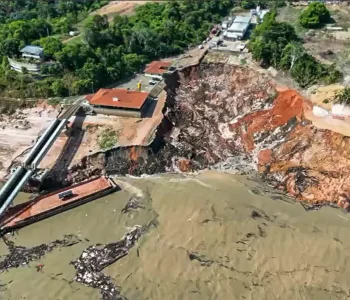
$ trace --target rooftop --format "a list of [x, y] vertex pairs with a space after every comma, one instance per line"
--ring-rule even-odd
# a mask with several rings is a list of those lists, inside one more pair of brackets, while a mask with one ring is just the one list
[[237, 16], [234, 20], [233, 22], [236, 23], [250, 23], [251, 19], [251, 17], [249, 16]]
[[93, 105], [110, 106], [118, 108], [123, 108], [140, 109], [143, 105], [148, 97], [149, 93], [145, 92], [141, 92], [124, 89], [101, 89], [90, 99], [90, 104]]
[[19, 51], [23, 53], [28, 53], [32, 55], [40, 55], [43, 51], [44, 49], [40, 47], [36, 46], [25, 46], [24, 48]]
[[249, 23], [234, 23], [229, 27], [228, 32], [232, 31], [237, 32], [244, 32], [244, 31], [249, 25]]
[[172, 63], [168, 61], [154, 61], [150, 63], [145, 70], [144, 73], [158, 74], [162, 74], [166, 72], [166, 70], [170, 67]]

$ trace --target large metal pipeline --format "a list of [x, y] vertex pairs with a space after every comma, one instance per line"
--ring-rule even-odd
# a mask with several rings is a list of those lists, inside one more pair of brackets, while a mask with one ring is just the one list
[[60, 133], [65, 125], [66, 125], [67, 121], [66, 119], [63, 119], [52, 134], [51, 135], [45, 144], [32, 162], [30, 166], [32, 170], [35, 170], [38, 166], [41, 161], [50, 148], [52, 144], [57, 137]]
[[31, 164], [31, 163], [34, 157], [35, 158], [37, 153], [43, 144], [48, 138], [54, 130], [55, 130], [59, 123], [59, 119], [55, 119], [45, 131], [38, 140], [28, 154], [22, 164], [23, 167], [25, 167]]
[[0, 216], [4, 213], [11, 204], [24, 185], [29, 179], [31, 176], [33, 172], [32, 170], [28, 170], [24, 175], [16, 186], [7, 198], [3, 204], [1, 204], [0, 211]]
[[24, 174], [26, 170], [22, 166], [18, 168], [17, 169], [11, 176], [0, 190], [0, 204], [1, 206], [1, 201], [9, 192], [9, 190], [13, 188], [13, 186], [18, 180]]

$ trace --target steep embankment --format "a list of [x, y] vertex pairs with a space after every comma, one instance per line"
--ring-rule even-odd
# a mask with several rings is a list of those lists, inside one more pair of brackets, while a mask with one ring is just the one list
[[73, 178], [80, 180], [92, 174], [104, 172], [122, 174], [130, 173], [136, 175], [172, 171], [189, 171], [201, 169], [211, 166], [221, 169], [257, 170], [278, 188], [312, 204], [335, 203], [344, 208], [348, 207], [350, 160], [350, 143], [349, 138], [330, 131], [317, 129], [304, 118], [304, 109], [310, 109], [310, 103], [294, 90], [278, 91], [268, 78], [248, 68], [224, 64], [201, 64], [200, 66], [189, 68], [180, 73], [167, 78], [167, 106], [164, 120], [159, 128], [156, 140], [149, 148], [128, 148], [118, 149], [86, 158], [80, 165], [71, 169]]

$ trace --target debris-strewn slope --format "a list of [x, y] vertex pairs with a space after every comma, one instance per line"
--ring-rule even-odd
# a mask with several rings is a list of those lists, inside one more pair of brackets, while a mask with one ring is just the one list
[[[244, 157], [243, 165], [254, 167], [278, 188], [286, 191], [301, 200], [305, 200], [313, 204], [335, 203], [342, 207], [347, 208], [350, 191], [349, 179], [350, 167], [350, 139], [339, 134], [326, 130], [317, 129], [304, 118], [304, 110], [309, 109], [310, 103], [294, 90], [289, 90], [277, 92], [262, 75], [246, 68], [218, 65], [202, 65], [197, 78], [192, 75], [179, 88], [175, 106], [170, 118], [175, 120], [177, 136], [171, 142], [182, 147], [192, 147], [195, 151], [194, 158], [200, 156], [209, 164], [224, 160], [231, 156]], [[230, 159], [232, 163], [225, 164], [226, 168], [234, 168], [238, 161]], [[276, 99], [271, 101], [274, 94]]]
[[122, 148], [96, 156], [98, 164], [90, 163], [96, 160], [92, 157], [85, 159], [85, 163], [72, 169], [73, 178], [82, 179], [90, 174], [96, 174], [105, 170], [110, 173], [124, 174], [128, 173], [138, 175], [145, 173], [149, 174], [170, 171], [188, 171], [201, 169], [211, 166], [220, 169], [257, 170], [278, 188], [286, 191], [301, 200], [305, 200], [313, 204], [335, 203], [344, 208], [348, 207], [350, 160], [350, 139], [332, 131], [316, 129], [304, 116], [305, 109], [310, 109], [310, 103], [294, 90], [277, 91], [268, 78], [246, 67], [234, 66], [226, 64], [203, 64], [199, 66], [186, 69], [182, 72], [167, 79], [167, 109], [163, 123], [159, 126], [156, 140], [150, 148]]

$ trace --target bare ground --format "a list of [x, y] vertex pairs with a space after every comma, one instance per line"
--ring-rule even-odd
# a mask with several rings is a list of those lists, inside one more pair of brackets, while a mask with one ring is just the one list
[[135, 9], [138, 5], [140, 5], [144, 4], [148, 2], [153, 2], [151, 1], [111, 1], [109, 4], [101, 8], [92, 14], [108, 15], [108, 21], [112, 21], [114, 16], [118, 14], [121, 15], [131, 15], [134, 13]]
[[50, 106], [40, 104], [37, 107], [29, 109], [18, 110], [13, 114], [9, 116], [5, 115], [0, 115], [0, 180], [7, 174], [7, 170], [11, 165], [12, 161], [23, 153], [27, 149], [31, 147], [36, 139], [49, 125], [58, 114], [58, 110]]
[[84, 157], [103, 150], [100, 146], [99, 142], [102, 134], [106, 129], [112, 130], [115, 134], [117, 138], [117, 143], [113, 146], [117, 147], [122, 146], [147, 146], [151, 141], [156, 129], [161, 122], [163, 118], [162, 110], [164, 106], [166, 95], [164, 90], [159, 96], [152, 118], [130, 118], [102, 115], [84, 117], [80, 116], [73, 117], [70, 124], [82, 123], [82, 135], [81, 142], [77, 145], [72, 142], [73, 148], [77, 146], [77, 149], [64, 149], [69, 141], [69, 135], [63, 132], [53, 145], [41, 163], [39, 167], [44, 169], [53, 167], [63, 151], [71, 152], [73, 156], [67, 167], [79, 163]]

